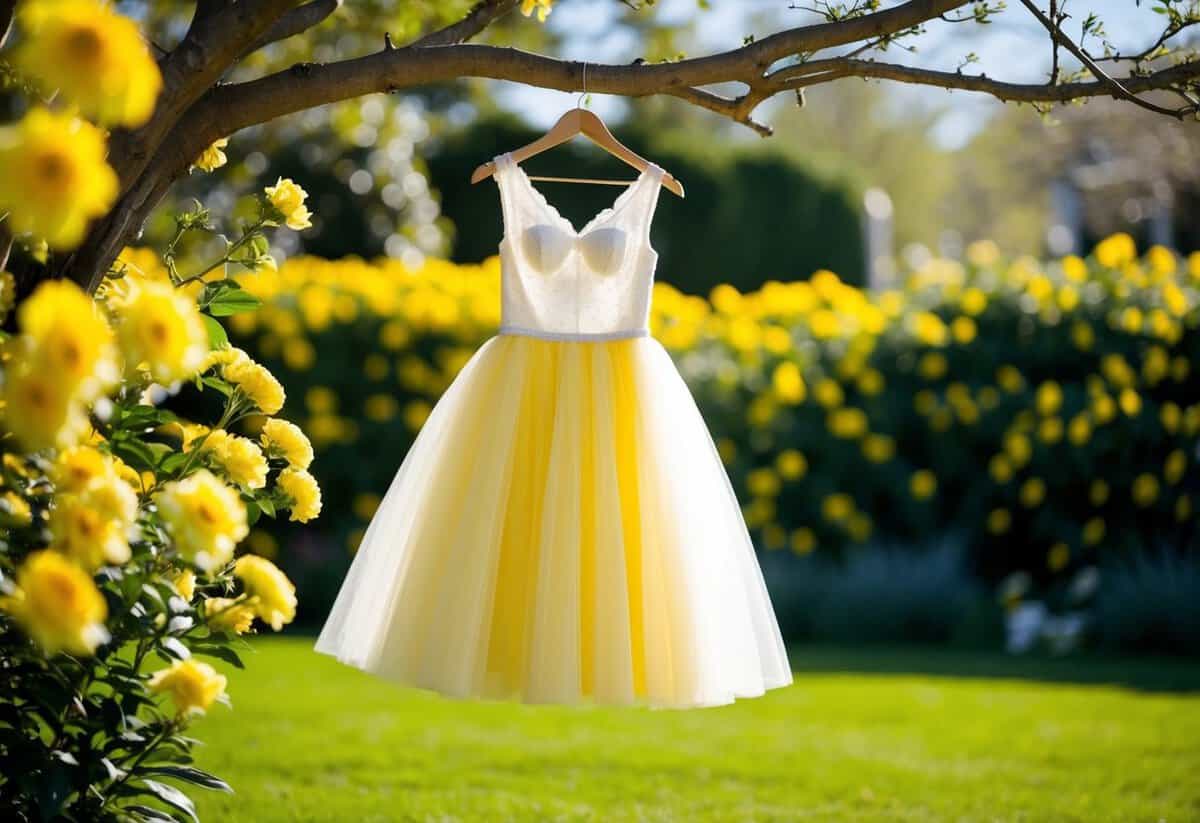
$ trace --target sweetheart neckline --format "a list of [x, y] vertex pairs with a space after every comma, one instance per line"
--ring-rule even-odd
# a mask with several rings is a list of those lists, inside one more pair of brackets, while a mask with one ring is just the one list
[[558, 221], [577, 240], [590, 232], [601, 222], [609, 218], [624, 206], [630, 196], [643, 182], [655, 167], [653, 163], [647, 165], [627, 188], [617, 196], [611, 206], [600, 211], [579, 229], [567, 218], [561, 214], [555, 206], [548, 201], [542, 192], [535, 187], [525, 171], [519, 164], [512, 160], [509, 154], [510, 163], [518, 173], [526, 188], [550, 215]]

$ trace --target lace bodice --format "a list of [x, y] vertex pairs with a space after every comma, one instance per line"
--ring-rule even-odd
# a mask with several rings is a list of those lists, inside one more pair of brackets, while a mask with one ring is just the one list
[[500, 190], [505, 233], [500, 245], [502, 272], [502, 334], [515, 334], [562, 340], [606, 340], [647, 335], [649, 301], [658, 254], [649, 245], [649, 230], [664, 171], [652, 163], [613, 203], [578, 230], [536, 190], [523, 170], [506, 154], [496, 158], [496, 180]]

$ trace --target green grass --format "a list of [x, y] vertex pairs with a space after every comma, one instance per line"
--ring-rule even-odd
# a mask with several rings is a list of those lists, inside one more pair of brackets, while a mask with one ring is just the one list
[[306, 638], [259, 640], [245, 670], [229, 677], [234, 711], [218, 706], [192, 730], [204, 741], [198, 764], [230, 780], [237, 794], [202, 793], [199, 809], [207, 821], [476, 821], [532, 820], [661, 821], [1196, 821], [1200, 810], [1200, 664], [1183, 662], [1015, 661], [1000, 656], [917, 650], [802, 650], [795, 655], [797, 682], [790, 688], [730, 707], [684, 712], [537, 707], [452, 701], [390, 685], [314, 654]]

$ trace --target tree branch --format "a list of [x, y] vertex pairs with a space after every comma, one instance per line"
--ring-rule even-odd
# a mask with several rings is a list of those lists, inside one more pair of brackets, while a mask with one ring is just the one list
[[343, 0], [311, 0], [311, 1], [290, 10], [277, 19], [244, 53], [249, 54], [273, 43], [287, 39], [302, 33], [316, 26], [333, 14], [343, 5]]
[[451, 25], [423, 36], [410, 45], [414, 47], [428, 47], [453, 45], [465, 42], [488, 27], [491, 23], [510, 12], [519, 4], [520, 0], [480, 0], [463, 19]]
[[16, 8], [17, 0], [0, 0], [0, 48], [4, 45], [10, 32]]
[[1124, 99], [1148, 110], [1180, 119], [1195, 110], [1195, 105], [1177, 109], [1169, 109], [1145, 100], [1139, 97], [1105, 72], [1086, 52], [1063, 33], [1055, 21], [1046, 16], [1031, 0], [1021, 0], [1022, 4], [1034, 15], [1050, 34], [1052, 42], [1060, 44], [1079, 60], [1097, 79], [1111, 88], [1113, 97]]

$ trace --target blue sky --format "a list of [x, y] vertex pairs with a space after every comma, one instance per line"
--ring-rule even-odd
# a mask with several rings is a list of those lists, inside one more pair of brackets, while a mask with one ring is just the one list
[[[888, 53], [886, 59], [954, 70], [965, 55], [973, 51], [980, 59], [970, 70], [986, 72], [991, 77], [1021, 82], [1044, 79], [1050, 62], [1047, 34], [1017, 0], [1009, 0], [1008, 7], [990, 26], [935, 24], [915, 42], [920, 50], [914, 56], [904, 52]], [[789, 0], [711, 0], [709, 11], [697, 12], [697, 0], [661, 0], [651, 13], [663, 21], [699, 20], [696, 44], [689, 53], [702, 54], [736, 47], [747, 34], [762, 36], [785, 27], [816, 21], [812, 13], [791, 9]], [[566, 38], [562, 54], [567, 58], [627, 62], [640, 55], [636, 38], [615, 23], [621, 14], [616, 0], [560, 0], [548, 22]], [[1079, 23], [1092, 11], [1102, 17], [1111, 40], [1121, 49], [1133, 49], [1152, 41], [1161, 29], [1162, 18], [1151, 10], [1151, 0], [1143, 0], [1140, 6], [1133, 0], [1064, 0], [1073, 19], [1067, 23], [1067, 32], [1077, 35]], [[902, 92], [904, 105], [932, 105], [946, 109], [934, 134], [942, 144], [952, 147], [965, 141], [993, 105], [986, 97], [959, 93], [949, 96], [943, 90], [914, 88]], [[549, 125], [565, 107], [573, 105], [577, 96], [510, 85], [499, 90], [499, 97], [507, 106], [521, 112], [538, 125]], [[592, 106], [605, 117], [618, 117], [623, 108], [622, 101], [593, 96]]]

